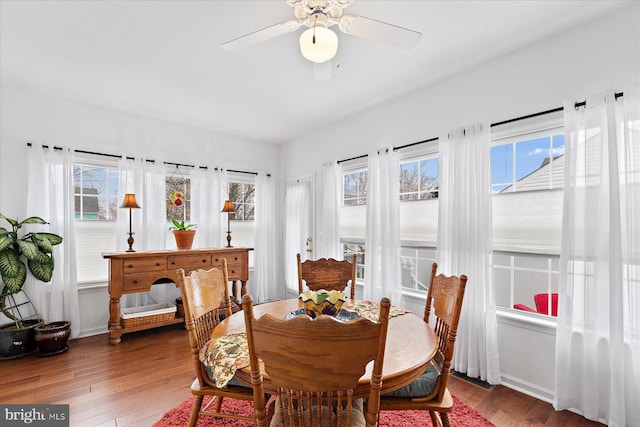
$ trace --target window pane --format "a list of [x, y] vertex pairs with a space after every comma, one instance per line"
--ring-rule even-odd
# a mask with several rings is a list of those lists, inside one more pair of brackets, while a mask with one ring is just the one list
[[493, 278], [496, 297], [496, 305], [498, 306], [511, 308], [510, 295], [510, 271], [506, 269], [494, 268]]
[[492, 188], [494, 192], [498, 192], [503, 191], [506, 187], [510, 186], [513, 181], [513, 144], [506, 144], [504, 145], [496, 146], [491, 148], [491, 176]]
[[83, 165], [74, 165], [74, 172], [75, 212], [75, 219], [88, 220], [112, 220], [116, 218], [117, 214], [117, 197], [118, 187], [117, 170], [110, 168], [89, 166]]
[[235, 212], [230, 214], [230, 219], [238, 221], [250, 221], [254, 220], [255, 184], [239, 182], [229, 182], [229, 199], [233, 203]]
[[410, 193], [412, 192], [417, 193], [419, 189], [420, 179], [420, 175], [419, 164], [417, 161], [400, 164], [400, 193]]
[[353, 254], [357, 254], [356, 263], [356, 279], [363, 280], [364, 278], [365, 246], [360, 244], [354, 243], [343, 243], [343, 259], [349, 259]]
[[399, 190], [400, 196], [400, 200], [421, 200], [438, 198], [438, 158], [430, 158], [400, 163], [400, 186]]
[[439, 164], [437, 158], [421, 160], [420, 165], [421, 174], [420, 181], [420, 191], [423, 199], [430, 199], [438, 197], [439, 181]]
[[343, 205], [351, 205], [366, 204], [368, 172], [366, 170], [348, 173], [345, 173], [343, 177]]
[[401, 268], [402, 286], [405, 288], [423, 291], [428, 289], [432, 264], [435, 262], [435, 250], [430, 248], [401, 248]]
[[522, 304], [536, 311], [534, 296], [540, 294], [557, 293], [558, 271], [558, 257], [546, 256], [528, 256], [519, 254], [499, 253], [494, 253], [492, 260], [493, 282], [496, 293], [496, 305], [500, 307], [513, 308], [513, 304]]
[[564, 170], [564, 135], [560, 134], [550, 135], [491, 147], [491, 169], [492, 189], [494, 193], [499, 192], [525, 191], [555, 188], [561, 188]]
[[516, 181], [520, 181], [525, 177], [549, 163], [550, 148], [550, 137], [545, 137], [516, 143], [516, 173], [515, 175]]

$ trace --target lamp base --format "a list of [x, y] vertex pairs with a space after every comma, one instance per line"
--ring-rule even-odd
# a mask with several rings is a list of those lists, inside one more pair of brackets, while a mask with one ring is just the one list
[[128, 252], [135, 252], [135, 251], [132, 247], [134, 242], [134, 238], [132, 237], [133, 233], [131, 233], [131, 232], [127, 234], [129, 234], [129, 239], [128, 237], [127, 242], [129, 246], [129, 248], [125, 251]]
[[226, 236], [227, 244], [226, 248], [232, 248], [231, 243], [232, 238], [231, 237], [231, 232], [229, 231], [227, 231], [227, 238]]

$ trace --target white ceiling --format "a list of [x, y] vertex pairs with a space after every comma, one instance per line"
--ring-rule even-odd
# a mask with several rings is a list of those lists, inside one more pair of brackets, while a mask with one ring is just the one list
[[337, 57], [339, 64], [330, 80], [315, 82], [312, 64], [301, 57], [297, 39], [304, 28], [238, 52], [228, 52], [219, 47], [222, 43], [251, 32], [293, 18], [292, 8], [281, 0], [259, 1], [21, 1], [0, 0], [0, 76], [2, 85], [31, 89], [235, 135], [271, 142], [286, 142], [323, 127], [330, 126], [331, 122], [438, 79], [605, 13], [625, 3], [614, 1], [355, 1], [344, 11], [423, 32], [422, 39], [414, 49], [408, 51], [338, 32], [339, 46]]

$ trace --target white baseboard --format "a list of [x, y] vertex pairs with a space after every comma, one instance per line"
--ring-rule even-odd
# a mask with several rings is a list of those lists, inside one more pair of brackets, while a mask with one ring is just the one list
[[553, 403], [554, 391], [518, 378], [513, 377], [506, 374], [501, 374], [501, 385], [538, 399], [551, 404]]

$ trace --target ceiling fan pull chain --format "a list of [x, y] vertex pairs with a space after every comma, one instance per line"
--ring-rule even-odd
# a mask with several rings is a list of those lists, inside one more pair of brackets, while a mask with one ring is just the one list
[[316, 38], [315, 31], [317, 23], [318, 15], [315, 15], [314, 25], [313, 27], [314, 31], [312, 39], [312, 43], [315, 44], [316, 42]]

